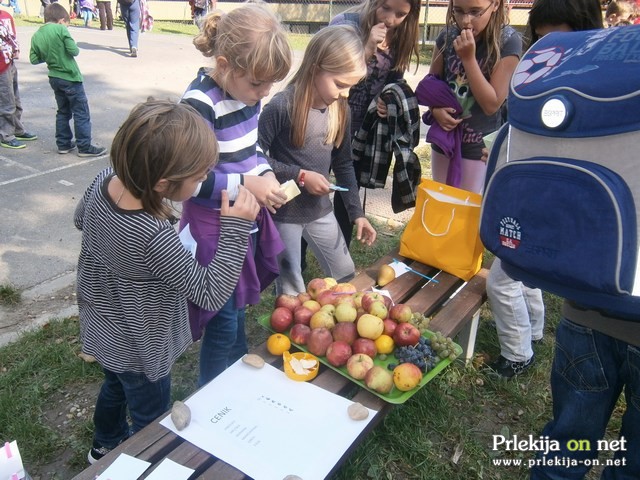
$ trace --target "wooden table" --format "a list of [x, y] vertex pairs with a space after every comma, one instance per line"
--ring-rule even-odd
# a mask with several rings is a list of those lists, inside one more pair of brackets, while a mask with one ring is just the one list
[[[483, 270], [467, 283], [444, 272], [398, 256], [396, 252], [391, 252], [351, 281], [360, 290], [370, 289], [376, 282], [377, 272], [380, 265], [391, 262], [393, 258], [399, 259], [416, 271], [435, 278], [439, 283], [429, 282], [422, 277], [410, 272], [401, 276], [385, 286], [396, 303], [407, 303], [414, 310], [433, 316], [430, 329], [434, 331], [440, 331], [447, 336], [458, 336], [458, 341], [463, 347], [467, 359], [473, 355], [473, 348], [479, 315], [479, 309], [486, 299], [485, 282], [487, 270]], [[98, 462], [77, 475], [72, 480], [93, 480], [111, 464], [121, 452], [152, 463], [152, 467], [140, 478], [145, 478], [165, 457], [196, 471], [190, 479], [215, 480], [244, 480], [248, 478], [240, 471], [187, 442], [155, 421], [115, 449]], [[389, 412], [392, 405], [358, 386], [345, 377], [323, 365], [320, 372], [312, 383], [326, 390], [361, 403], [378, 412], [365, 429], [343, 455], [332, 471], [336, 471], [352, 452]], [[269, 355], [264, 343], [253, 350], [273, 366], [282, 369], [282, 358]]]

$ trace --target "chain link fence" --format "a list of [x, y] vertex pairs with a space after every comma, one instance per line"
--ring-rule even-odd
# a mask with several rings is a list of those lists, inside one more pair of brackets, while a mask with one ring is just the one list
[[[359, 3], [359, 0], [266, 0], [292, 33], [307, 34], [313, 34], [328, 23], [335, 15]], [[200, 16], [214, 9], [229, 11], [240, 5], [243, 1], [195, 0], [149, 0], [148, 3], [152, 16], [157, 20], [183, 22], [194, 22]], [[421, 37], [424, 42], [433, 41], [444, 25], [448, 0], [423, 0], [421, 15]], [[518, 29], [522, 31], [527, 22], [529, 9], [533, 1], [517, 0], [511, 0], [509, 4], [510, 16], [510, 23]]]

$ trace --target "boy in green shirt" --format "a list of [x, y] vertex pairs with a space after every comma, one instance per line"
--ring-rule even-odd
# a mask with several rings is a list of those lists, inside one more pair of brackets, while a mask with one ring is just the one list
[[[65, 154], [75, 149], [77, 141], [78, 157], [97, 157], [105, 154], [107, 149], [103, 147], [98, 147], [91, 144], [91, 125], [88, 101], [83, 86], [83, 79], [74, 57], [79, 54], [79, 48], [71, 36], [67, 28], [70, 22], [69, 14], [63, 6], [56, 2], [47, 6], [44, 11], [44, 19], [46, 23], [34, 34], [31, 41], [30, 62], [36, 64], [46, 62], [49, 72], [49, 82], [54, 92], [57, 104], [56, 123], [56, 142], [59, 154]], [[73, 117], [76, 142], [73, 141], [73, 134], [69, 124]]]

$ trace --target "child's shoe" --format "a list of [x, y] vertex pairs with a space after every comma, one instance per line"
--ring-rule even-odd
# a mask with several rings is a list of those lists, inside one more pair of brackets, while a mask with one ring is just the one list
[[96, 157], [104, 155], [107, 151], [108, 150], [104, 147], [99, 147], [91, 145], [87, 150], [83, 151], [78, 151], [78, 156], [81, 157]]
[[112, 450], [105, 447], [101, 447], [97, 448], [93, 446], [88, 453], [87, 458], [89, 463], [93, 465], [106, 455]]
[[30, 132], [23, 132], [25, 133], [15, 135], [15, 138], [20, 141], [30, 141], [37, 140], [38, 138], [36, 134], [28, 133]]
[[138, 56], [138, 51], [137, 47], [132, 47], [131, 50], [130, 56], [134, 58]]
[[16, 149], [21, 149], [26, 148], [26, 145], [16, 139], [6, 141], [2, 141], [1, 140], [0, 145], [5, 148]]

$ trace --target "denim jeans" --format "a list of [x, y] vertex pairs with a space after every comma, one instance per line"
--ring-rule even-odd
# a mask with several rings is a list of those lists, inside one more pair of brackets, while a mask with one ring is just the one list
[[[103, 368], [105, 379], [98, 396], [94, 416], [95, 433], [93, 446], [97, 448], [102, 447], [112, 449], [128, 437], [142, 429], [163, 414], [169, 409], [170, 400], [171, 380], [170, 374], [155, 382], [150, 382], [145, 375], [131, 372], [116, 373]], [[127, 406], [132, 423], [130, 429], [126, 416]]]
[[[625, 451], [617, 451], [613, 457], [624, 461], [627, 465], [616, 467], [610, 466], [604, 469], [601, 478], [607, 480], [637, 480], [640, 475], [640, 348], [563, 319], [559, 325], [556, 334], [556, 349], [551, 375], [551, 384], [553, 400], [553, 419], [545, 427], [541, 434], [559, 442], [561, 451], [547, 453], [546, 460], [555, 458], [576, 460], [577, 466], [536, 466], [531, 469], [531, 480], [566, 480], [583, 479], [590, 469], [586, 464], [598, 456], [598, 440], [602, 439], [614, 408], [623, 388], [626, 400], [626, 410], [623, 415], [620, 435], [625, 441]], [[566, 447], [569, 440], [587, 440], [592, 448], [572, 451]], [[542, 461], [542, 455], [538, 454], [538, 459]]]
[[138, 0], [134, 0], [132, 4], [119, 3], [122, 18], [125, 24], [128, 41], [130, 49], [134, 47], [137, 48], [140, 28], [140, 19], [141, 15], [140, 4]]
[[335, 278], [339, 282], [347, 282], [355, 276], [355, 267], [333, 212], [330, 213], [319, 219], [306, 224], [276, 222], [276, 226], [286, 247], [284, 251], [278, 256], [280, 275], [276, 280], [276, 294], [284, 293], [295, 295], [306, 290], [301, 271], [301, 237], [305, 240], [317, 259], [325, 275]]
[[15, 139], [15, 134], [21, 134], [25, 132], [21, 119], [23, 109], [21, 103], [18, 85], [18, 72], [15, 63], [11, 63], [7, 68], [0, 76], [0, 98], [4, 99], [0, 104], [0, 140], [5, 141], [10, 141]]
[[78, 149], [79, 152], [87, 151], [91, 146], [91, 126], [89, 106], [88, 102], [82, 82], [72, 82], [58, 78], [53, 77], [49, 77], [49, 82], [54, 92], [58, 109], [56, 113], [56, 143], [58, 148], [70, 148], [73, 137], [70, 122], [73, 117], [75, 135]]
[[487, 281], [487, 293], [497, 331], [502, 357], [514, 362], [525, 362], [533, 356], [531, 341], [541, 339], [543, 335], [545, 310], [541, 290], [529, 288], [520, 282], [509, 277], [502, 268], [500, 258], [495, 258], [490, 270]]
[[245, 307], [237, 308], [234, 293], [230, 298], [222, 308], [209, 322], [205, 328], [200, 349], [200, 371], [198, 383], [199, 387], [204, 385], [224, 371], [228, 367], [248, 352], [245, 330]]

